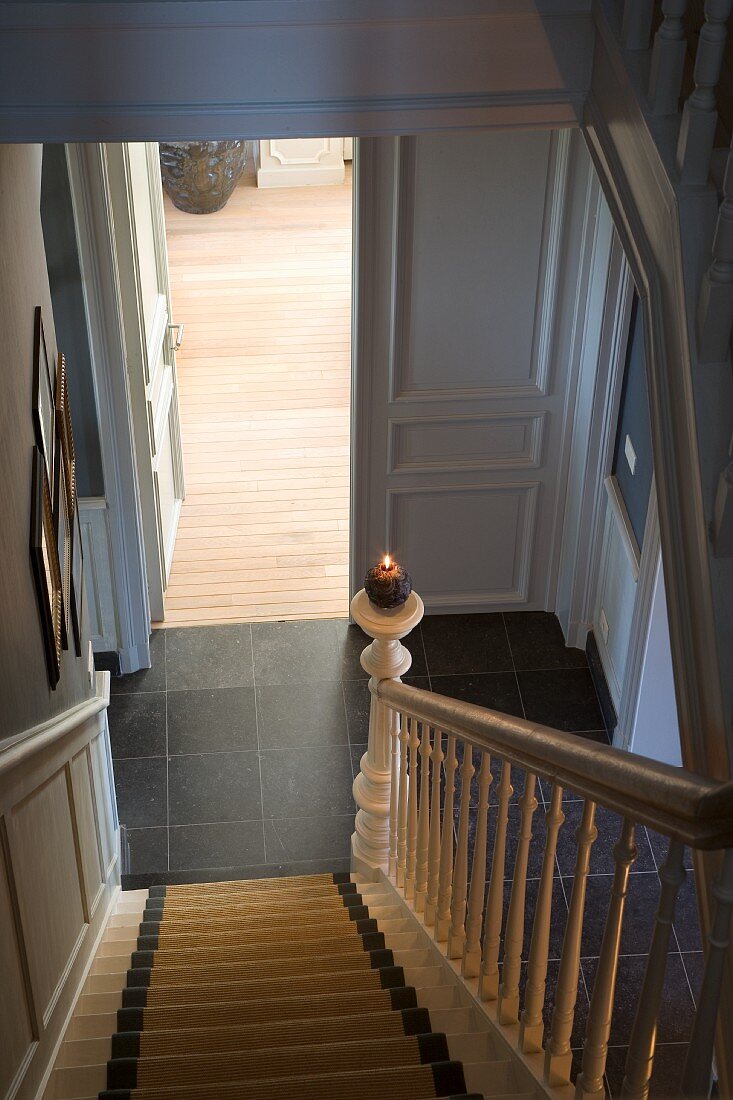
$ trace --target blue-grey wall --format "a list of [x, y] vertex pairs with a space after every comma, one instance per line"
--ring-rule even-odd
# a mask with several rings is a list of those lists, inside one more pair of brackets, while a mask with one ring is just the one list
[[41, 218], [58, 347], [65, 355], [68, 367], [69, 389], [77, 464], [77, 484], [79, 497], [103, 496], [104, 488], [98, 425], [84, 300], [65, 148], [63, 144], [46, 144], [43, 148], [41, 192]]
[[[649, 406], [647, 384], [643, 313], [639, 299], [636, 295], [633, 305], [613, 465], [613, 471], [626, 506], [639, 549], [642, 545], [653, 472], [653, 463]], [[624, 450], [627, 435], [631, 439], [636, 456], [635, 473], [632, 475]]]

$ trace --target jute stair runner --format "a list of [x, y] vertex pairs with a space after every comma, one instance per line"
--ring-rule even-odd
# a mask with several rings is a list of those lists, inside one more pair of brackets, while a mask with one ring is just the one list
[[107, 1073], [108, 1087], [99, 1100], [354, 1100], [428, 1100], [435, 1097], [467, 1097], [462, 1066], [450, 1058], [446, 1036], [432, 1032], [428, 1010], [418, 1007], [415, 990], [410, 988], [355, 885], [344, 875], [321, 876], [193, 885], [151, 889], [128, 973]]

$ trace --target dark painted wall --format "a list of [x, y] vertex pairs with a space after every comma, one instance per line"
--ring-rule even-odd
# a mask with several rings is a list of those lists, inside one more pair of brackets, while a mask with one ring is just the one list
[[65, 149], [62, 144], [46, 144], [43, 148], [41, 199], [41, 217], [58, 346], [66, 356], [69, 378], [69, 388], [77, 463], [78, 496], [103, 496], [104, 490], [99, 433], [83, 292]]
[[[613, 465], [613, 471], [626, 507], [640, 549], [642, 545], [653, 472], [652, 445], [646, 371], [643, 312], [638, 298], [635, 294], [633, 306]], [[636, 457], [635, 473], [632, 475], [624, 450], [627, 434], [631, 438]]]

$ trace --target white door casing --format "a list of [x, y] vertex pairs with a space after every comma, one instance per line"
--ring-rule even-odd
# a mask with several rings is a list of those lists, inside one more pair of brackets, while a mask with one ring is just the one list
[[577, 328], [584, 320], [592, 179], [591, 166], [576, 132], [543, 130], [361, 139], [356, 236], [358, 260], [355, 300], [355, 378], [352, 588], [360, 588], [366, 567], [387, 550], [407, 567], [429, 610], [450, 612], [552, 608], [563, 517]]
[[276, 187], [288, 187], [339, 184], [345, 182], [344, 138], [315, 137], [313, 138], [261, 139], [258, 144], [257, 169], [257, 184], [259, 188]]
[[164, 595], [171, 566], [184, 488], [174, 344], [171, 332], [171, 308], [162, 189], [157, 143], [125, 143], [107, 146], [110, 196], [113, 210], [126, 343], [132, 417], [137, 457], [145, 551], [151, 612], [154, 622], [164, 619]]

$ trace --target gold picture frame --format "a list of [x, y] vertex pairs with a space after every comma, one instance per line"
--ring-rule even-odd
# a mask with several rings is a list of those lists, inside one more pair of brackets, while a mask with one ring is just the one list
[[70, 526], [76, 510], [77, 501], [76, 478], [76, 461], [68, 386], [68, 373], [65, 355], [60, 351], [58, 357], [55, 382], [55, 399], [56, 433], [61, 443], [68, 509], [68, 517]]
[[41, 627], [50, 686], [54, 690], [59, 682], [62, 642], [62, 582], [58, 559], [56, 533], [45, 457], [37, 445], [33, 449], [30, 551], [41, 622]]

